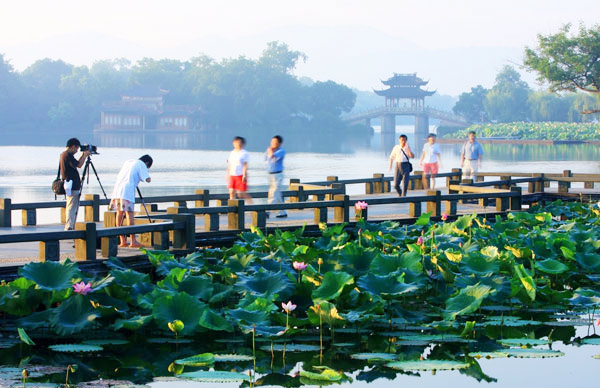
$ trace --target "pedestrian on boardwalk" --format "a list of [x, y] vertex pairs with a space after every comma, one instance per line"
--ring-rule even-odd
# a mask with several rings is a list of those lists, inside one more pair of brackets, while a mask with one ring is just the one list
[[73, 230], [75, 226], [79, 205], [81, 193], [81, 180], [77, 169], [82, 167], [90, 153], [89, 151], [83, 151], [79, 159], [75, 159], [74, 155], [78, 152], [81, 144], [77, 138], [72, 138], [67, 141], [66, 150], [61, 153], [59, 161], [59, 166], [61, 178], [65, 182], [66, 202], [66, 217], [65, 230]]
[[[409, 159], [414, 157], [414, 156], [407, 142], [407, 136], [403, 134], [399, 136], [399, 144], [394, 146], [389, 159], [389, 170], [391, 170], [394, 163], [395, 163], [395, 171], [394, 186], [399, 196], [406, 196], [408, 188], [411, 166]], [[400, 184], [402, 181], [402, 190]]]
[[[283, 203], [283, 198], [281, 189], [283, 180], [283, 170], [284, 168], [283, 163], [286, 153], [282, 147], [283, 140], [281, 136], [275, 135], [271, 140], [269, 148], [267, 148], [266, 153], [267, 168], [269, 175], [269, 181], [268, 204], [278, 204]], [[286, 211], [282, 210], [275, 216], [279, 218], [287, 217]]]
[[432, 133], [428, 135], [428, 141], [424, 145], [419, 163], [419, 166], [423, 168], [423, 187], [426, 189], [435, 189], [435, 178], [441, 164], [441, 153], [439, 144], [436, 143], [436, 135]]
[[246, 142], [244, 138], [237, 135], [232, 141], [233, 149], [230, 153], [228, 160], [227, 176], [230, 199], [241, 198], [246, 199], [250, 204], [251, 198], [247, 193], [248, 171], [249, 153], [243, 148]]
[[[111, 197], [110, 209], [117, 211], [116, 222], [116, 226], [119, 227], [123, 225], [123, 221], [126, 220], [126, 225], [130, 226], [134, 226], [134, 216], [135, 192], [140, 182], [144, 181], [149, 183], [151, 180], [148, 170], [152, 165], [153, 161], [149, 155], [144, 155], [138, 159], [126, 160], [118, 174], [117, 179]], [[131, 242], [129, 247], [136, 248], [142, 246], [136, 241], [135, 234], [131, 234]], [[125, 235], [121, 235], [119, 247], [127, 247], [127, 239]]]
[[476, 141], [476, 134], [474, 131], [470, 131], [468, 135], [468, 141], [465, 142], [461, 150], [461, 161], [460, 165], [463, 173], [462, 179], [471, 179], [475, 181], [477, 178], [477, 174], [481, 166], [483, 151], [481, 144]]

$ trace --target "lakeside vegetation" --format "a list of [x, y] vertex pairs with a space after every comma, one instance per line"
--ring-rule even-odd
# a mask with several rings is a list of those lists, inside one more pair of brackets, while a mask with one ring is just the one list
[[444, 135], [445, 138], [462, 138], [466, 139], [470, 131], [475, 131], [478, 137], [496, 137], [520, 139], [533, 140], [555, 140], [600, 141], [600, 125], [597, 123], [576, 123], [554, 122], [515, 122], [511, 123], [498, 123], [476, 124], [464, 129]]
[[[19, 279], [0, 284], [0, 310], [2, 314], [2, 343], [17, 335], [23, 343], [42, 352], [97, 352], [132, 343], [182, 343], [182, 351], [168, 352], [148, 367], [144, 377], [178, 375], [186, 368], [202, 368], [180, 377], [206, 378], [206, 368], [222, 362], [236, 362], [246, 368], [260, 356], [259, 368], [266, 374], [275, 354], [290, 352], [323, 352], [323, 340], [332, 354], [347, 347], [351, 358], [365, 362], [384, 362], [388, 375], [394, 370], [462, 369], [477, 379], [489, 379], [477, 365], [477, 357], [560, 357], [562, 352], [536, 348], [524, 350], [522, 346], [574, 340], [574, 329], [556, 321], [561, 317], [571, 317], [577, 325], [600, 304], [600, 211], [597, 205], [559, 202], [489, 221], [472, 214], [434, 223], [426, 213], [412, 225], [402, 226], [394, 222], [372, 224], [361, 222], [348, 231], [343, 225], [323, 227], [319, 237], [305, 237], [302, 230], [264, 234], [258, 230], [243, 233], [232, 247], [201, 250], [182, 258], [163, 251], [147, 251], [154, 270], [149, 274], [130, 269], [117, 259], [108, 259], [109, 274], [103, 278], [84, 273], [72, 261], [31, 263], [19, 269]], [[314, 357], [304, 368], [306, 380], [338, 381], [348, 377], [334, 368], [334, 357], [321, 358], [318, 362]], [[374, 334], [366, 352], [355, 349], [364, 340], [354, 333]], [[425, 360], [421, 359], [422, 349], [434, 342], [442, 345]], [[217, 352], [228, 341], [235, 345], [237, 356]], [[252, 340], [252, 348], [239, 346], [244, 343]], [[531, 326], [536, 328], [536, 337], [529, 335]]]

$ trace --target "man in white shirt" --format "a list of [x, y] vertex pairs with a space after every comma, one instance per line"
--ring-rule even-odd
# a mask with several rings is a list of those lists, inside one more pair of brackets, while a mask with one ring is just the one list
[[[399, 144], [394, 146], [389, 159], [389, 170], [391, 170], [394, 163], [395, 165], [395, 173], [394, 186], [399, 196], [406, 196], [407, 194], [409, 180], [411, 168], [409, 158], [415, 158], [407, 142], [407, 136], [403, 134], [399, 138]], [[402, 181], [402, 190], [400, 185]]]
[[227, 161], [228, 165], [227, 172], [228, 187], [230, 196], [230, 199], [241, 198], [246, 199], [250, 204], [251, 198], [247, 193], [247, 185], [249, 153], [243, 148], [246, 143], [244, 137], [237, 136], [232, 140], [233, 149], [230, 153]]
[[[116, 224], [118, 227], [122, 225], [125, 218], [128, 226], [134, 225], [135, 190], [140, 182], [145, 181], [149, 183], [151, 180], [148, 170], [152, 165], [153, 161], [149, 155], [144, 155], [138, 159], [127, 160], [123, 165], [118, 175], [111, 197], [111, 209], [117, 211]], [[128, 247], [137, 248], [142, 247], [137, 241], [134, 234], [131, 234], [131, 243]], [[127, 247], [127, 239], [125, 235], [121, 235], [119, 247]]]
[[[423, 168], [423, 185], [426, 190], [430, 188], [435, 190], [435, 177], [438, 172], [441, 161], [439, 144], [436, 143], [436, 134], [428, 134], [428, 142], [424, 144], [423, 150], [421, 156], [419, 163], [419, 166]], [[428, 184], [431, 180], [431, 186]]]

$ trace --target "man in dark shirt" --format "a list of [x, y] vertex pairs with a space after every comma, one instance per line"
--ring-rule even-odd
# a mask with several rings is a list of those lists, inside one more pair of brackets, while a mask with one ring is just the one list
[[84, 151], [77, 161], [73, 155], [78, 152], [80, 145], [80, 141], [76, 138], [72, 138], [67, 141], [66, 150], [61, 153], [60, 158], [60, 174], [66, 185], [71, 185], [71, 190], [64, 190], [67, 192], [66, 211], [67, 218], [66, 219], [65, 230], [73, 230], [75, 225], [79, 204], [81, 189], [81, 180], [77, 169], [82, 167], [90, 153], [88, 151]]

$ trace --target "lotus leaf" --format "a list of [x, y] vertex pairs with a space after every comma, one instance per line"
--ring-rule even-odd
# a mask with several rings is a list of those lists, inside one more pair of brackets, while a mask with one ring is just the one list
[[448, 370], [463, 369], [468, 367], [470, 365], [468, 363], [451, 360], [421, 360], [417, 361], [398, 361], [386, 364], [386, 366], [394, 369], [403, 370], [427, 371], [440, 370]]
[[568, 270], [567, 266], [559, 261], [554, 259], [546, 259], [535, 263], [535, 268], [540, 271], [549, 274], [560, 274]]
[[113, 330], [119, 330], [123, 328], [130, 330], [137, 330], [142, 327], [149, 323], [152, 319], [151, 315], [142, 316], [137, 314], [136, 316], [126, 319], [117, 319], [113, 325]]
[[91, 326], [94, 322], [94, 320], [100, 316], [98, 312], [91, 306], [89, 299], [82, 295], [74, 295], [62, 303], [55, 309], [55, 313], [50, 318], [51, 323], [55, 330], [61, 335], [70, 335], [81, 331]]
[[460, 292], [456, 296], [449, 298], [446, 302], [446, 309], [444, 313], [445, 319], [455, 319], [457, 315], [469, 314], [477, 310], [483, 301], [493, 290], [488, 286], [477, 284], [478, 285], [468, 286], [460, 290]]
[[507, 353], [509, 357], [526, 358], [543, 358], [560, 357], [565, 355], [563, 352], [555, 350], [543, 349], [539, 349], [535, 348], [531, 349], [515, 348], [507, 349], [501, 351]]
[[107, 339], [96, 339], [86, 340], [82, 341], [83, 344], [92, 345], [102, 346], [111, 345], [125, 345], [129, 343], [130, 342], [124, 339], [113, 338], [109, 338]]
[[470, 357], [473, 357], [478, 359], [483, 358], [489, 359], [498, 358], [507, 358], [509, 357], [508, 353], [501, 351], [495, 351], [493, 352], [471, 352], [467, 355]]
[[188, 379], [195, 381], [204, 382], [213, 382], [211, 383], [227, 382], [250, 381], [250, 377], [247, 375], [242, 373], [226, 371], [197, 371], [193, 372], [187, 372], [183, 373], [178, 376], [179, 378]]
[[324, 275], [322, 284], [312, 292], [312, 299], [317, 303], [330, 300], [335, 299], [341, 294], [345, 286], [354, 283], [354, 278], [348, 273], [340, 271], [330, 271]]
[[222, 331], [233, 332], [233, 325], [219, 314], [215, 312], [211, 309], [207, 307], [203, 311], [199, 320], [199, 325], [205, 328], [216, 331]]
[[343, 378], [343, 373], [341, 373], [329, 368], [325, 368], [321, 373], [316, 373], [302, 370], [300, 372], [300, 376], [307, 378], [314, 381], [339, 381]]
[[582, 345], [583, 344], [596, 345], [600, 345], [600, 338], [596, 337], [592, 338], [585, 338], [581, 340]]
[[332, 326], [344, 320], [339, 314], [337, 309], [335, 305], [331, 303], [327, 302], [323, 302], [315, 306], [311, 306], [308, 312], [308, 317], [310, 322], [316, 325], [320, 322], [320, 319], [324, 322]]
[[551, 341], [545, 339], [527, 338], [511, 338], [499, 340], [500, 343], [507, 346], [523, 346], [528, 345], [526, 346], [546, 345], [551, 343]]
[[144, 274], [130, 269], [123, 270], [115, 269], [110, 270], [110, 274], [114, 279], [114, 283], [124, 287], [133, 287], [138, 284], [143, 283], [150, 283], [150, 278], [148, 274]]
[[460, 264], [460, 268], [466, 273], [470, 273], [482, 276], [490, 275], [499, 271], [499, 262], [495, 259], [491, 257], [485, 256], [478, 252], [473, 252], [464, 257], [463, 258]]
[[415, 221], [415, 225], [420, 226], [426, 226], [429, 224], [431, 216], [431, 212], [427, 212], [420, 215], [418, 219]]
[[21, 318], [17, 320], [17, 324], [24, 327], [29, 329], [46, 328], [50, 326], [50, 320], [53, 315], [56, 312], [52, 309], [49, 309], [33, 313], [25, 317]]
[[445, 251], [444, 253], [447, 259], [452, 262], [456, 263], [460, 263], [462, 260], [463, 255], [459, 252], [456, 253], [448, 251]]
[[536, 286], [534, 281], [532, 277], [522, 264], [512, 266], [514, 269], [515, 277], [520, 283], [524, 291], [531, 301], [535, 301], [536, 295]]
[[391, 353], [357, 353], [349, 355], [352, 359], [361, 360], [365, 360], [373, 362], [384, 362], [394, 360], [396, 360], [397, 356]]
[[240, 280], [237, 285], [244, 291], [250, 292], [254, 295], [267, 298], [277, 295], [282, 299], [288, 299], [291, 295], [293, 291], [293, 284], [283, 272], [273, 272], [262, 270], [250, 276], [240, 277]]
[[39, 288], [51, 291], [58, 291], [71, 288], [74, 280], [80, 276], [80, 272], [75, 263], [67, 260], [62, 263], [54, 261], [36, 262], [27, 264], [18, 270], [19, 275], [36, 283]]
[[23, 328], [18, 328], [18, 334], [21, 341], [26, 344], [32, 346], [36, 345], [35, 344], [31, 338], [28, 335]]
[[586, 270], [593, 272], [600, 272], [600, 255], [593, 253], [588, 253], [584, 254], [581, 254], [576, 257], [576, 260], [579, 265]]
[[243, 309], [234, 309], [236, 310], [231, 310], [227, 313], [239, 323], [250, 325], [256, 325], [258, 326], [263, 325], [267, 325], [269, 322], [269, 316], [267, 312], [263, 311], [250, 311]]
[[186, 338], [172, 338], [174, 337], [164, 338], [157, 337], [153, 338], [148, 338], [145, 342], [156, 344], [163, 344], [174, 343], [181, 344], [192, 343], [193, 341], [192, 339]]
[[54, 345], [50, 345], [49, 348], [54, 351], [61, 352], [93, 352], [102, 351], [103, 349], [101, 346], [84, 344], [58, 344]]
[[359, 287], [366, 290], [376, 296], [388, 297], [392, 296], [396, 296], [414, 293], [418, 291], [419, 287], [413, 284], [406, 284], [398, 282], [395, 275], [380, 276], [369, 273], [360, 278], [357, 283]]
[[[291, 344], [275, 344], [272, 346], [272, 350], [278, 352], [284, 352], [282, 351], [291, 352], [312, 352], [319, 351], [320, 347], [315, 345], [299, 344], [289, 343]], [[262, 350], [269, 352], [271, 351], [271, 346], [267, 345], [260, 348]]]
[[164, 296], [157, 299], [154, 304], [152, 314], [159, 327], [165, 330], [168, 330], [168, 323], [176, 320], [180, 320], [185, 324], [181, 334], [185, 335], [194, 332], [198, 326], [198, 323], [202, 316], [205, 305], [186, 293], [181, 292], [177, 294]]
[[213, 364], [215, 361], [215, 356], [211, 353], [204, 353], [200, 354], [181, 359], [175, 360], [174, 362], [179, 365], [192, 366], [204, 366]]
[[214, 357], [214, 361], [217, 362], [242, 362], [255, 360], [253, 356], [237, 354], [215, 354]]

